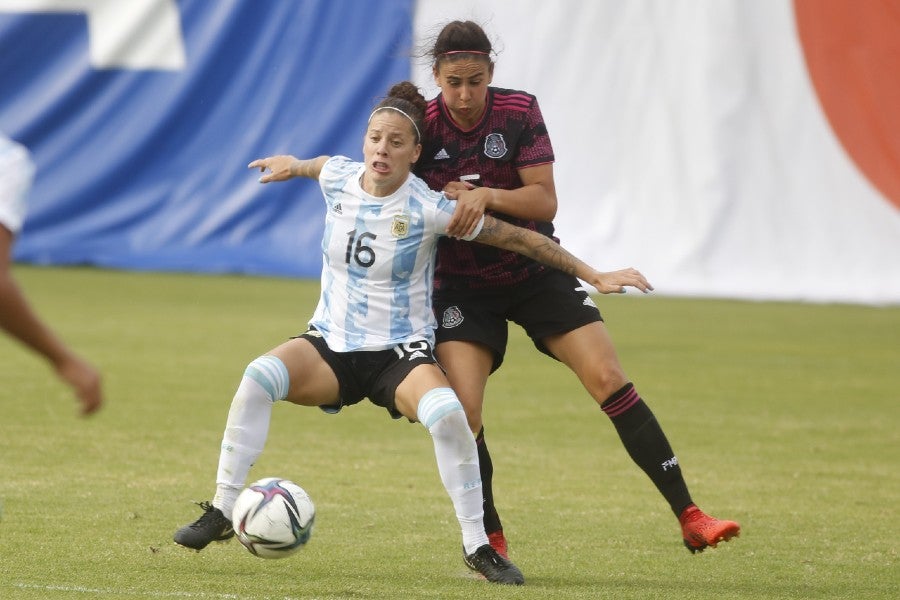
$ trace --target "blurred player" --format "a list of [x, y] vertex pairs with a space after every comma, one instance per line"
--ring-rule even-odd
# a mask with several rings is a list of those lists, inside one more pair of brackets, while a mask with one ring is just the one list
[[26, 200], [34, 176], [35, 168], [26, 148], [0, 134], [0, 328], [47, 359], [59, 378], [73, 389], [80, 404], [81, 415], [90, 415], [100, 408], [103, 400], [100, 374], [94, 367], [69, 349], [49, 327], [45, 325], [30, 306], [11, 273], [12, 248], [16, 234], [20, 231], [26, 211]]

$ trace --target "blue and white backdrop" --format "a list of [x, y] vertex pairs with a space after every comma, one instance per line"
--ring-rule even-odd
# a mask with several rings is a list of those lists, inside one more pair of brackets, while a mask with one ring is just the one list
[[[482, 23], [498, 49], [494, 84], [537, 94], [558, 155], [555, 169], [560, 205], [556, 226], [564, 244], [602, 269], [638, 266], [664, 295], [900, 304], [900, 151], [897, 89], [865, 84], [892, 80], [876, 72], [895, 64], [897, 48], [864, 27], [886, 22], [900, 28], [890, 11], [855, 24], [869, 34], [838, 39], [856, 45], [857, 71], [872, 76], [836, 85], [814, 49], [835, 47], [823, 11], [809, 12], [806, 0], [692, 0], [567, 0], [418, 0], [0, 0], [0, 131], [30, 147], [39, 168], [26, 223], [14, 253], [18, 261], [39, 264], [85, 264], [125, 269], [242, 273], [317, 278], [322, 205], [316, 186], [307, 181], [261, 186], [246, 166], [251, 159], [275, 153], [361, 155], [361, 139], [369, 109], [395, 81], [413, 78], [429, 97], [437, 92], [419, 50], [446, 20], [472, 18]], [[865, 89], [856, 128], [841, 129], [849, 113], [834, 90]]]

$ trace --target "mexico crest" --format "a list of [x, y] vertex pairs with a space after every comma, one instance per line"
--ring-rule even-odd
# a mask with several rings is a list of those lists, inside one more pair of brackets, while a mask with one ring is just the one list
[[490, 158], [494, 158], [495, 159], [503, 157], [507, 152], [507, 146], [504, 138], [501, 133], [490, 133], [485, 140], [484, 154]]
[[457, 306], [451, 306], [445, 310], [443, 314], [441, 327], [447, 329], [459, 326], [463, 322], [464, 318], [460, 310]]

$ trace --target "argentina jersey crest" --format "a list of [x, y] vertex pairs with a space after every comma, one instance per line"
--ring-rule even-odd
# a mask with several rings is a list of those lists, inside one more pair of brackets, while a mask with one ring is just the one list
[[402, 213], [394, 216], [391, 227], [391, 235], [395, 238], [405, 238], [409, 233], [411, 215]]

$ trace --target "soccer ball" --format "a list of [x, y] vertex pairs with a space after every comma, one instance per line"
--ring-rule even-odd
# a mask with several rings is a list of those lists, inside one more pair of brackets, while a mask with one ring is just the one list
[[253, 554], [262, 558], [281, 558], [293, 554], [305, 545], [310, 538], [313, 529], [315, 514], [315, 506], [306, 492], [298, 485], [286, 479], [270, 477], [255, 482], [243, 490], [238, 497], [232, 513], [232, 522], [238, 540]]

